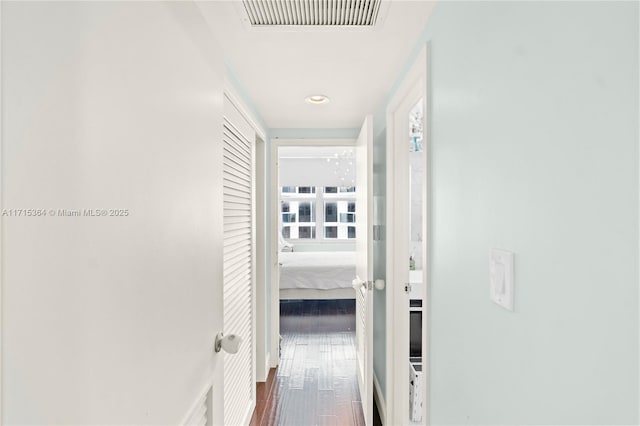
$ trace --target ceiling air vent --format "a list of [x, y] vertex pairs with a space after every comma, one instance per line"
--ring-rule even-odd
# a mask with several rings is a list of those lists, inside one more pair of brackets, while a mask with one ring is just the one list
[[334, 26], [367, 27], [375, 25], [382, 0], [242, 0], [250, 22], [252, 26], [259, 27], [288, 26]]

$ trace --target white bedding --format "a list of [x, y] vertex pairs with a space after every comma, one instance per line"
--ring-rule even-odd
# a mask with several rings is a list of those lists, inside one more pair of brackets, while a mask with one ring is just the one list
[[280, 252], [279, 256], [280, 270], [280, 289], [314, 289], [327, 290], [341, 288], [352, 288], [352, 281], [355, 277], [355, 252]]

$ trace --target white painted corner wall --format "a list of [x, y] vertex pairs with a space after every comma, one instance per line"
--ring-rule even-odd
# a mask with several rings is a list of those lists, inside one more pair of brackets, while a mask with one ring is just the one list
[[[438, 4], [423, 38], [431, 41], [432, 127], [430, 168], [432, 217], [431, 228], [431, 424], [638, 424], [638, 226], [638, 2], [445, 2]], [[494, 247], [516, 252], [515, 313], [504, 311], [489, 300], [488, 253]]]
[[[429, 265], [431, 286], [431, 424], [636, 424], [640, 418], [639, 365], [639, 199], [638, 47], [640, 12], [637, 2], [439, 2], [390, 94], [390, 100], [425, 43], [431, 43], [429, 120], [431, 146], [429, 200], [432, 212]], [[492, 246], [516, 251], [516, 312], [510, 315], [489, 302], [488, 253]], [[386, 102], [376, 116], [376, 133], [384, 132]]]
[[[3, 424], [178, 424], [208, 385], [221, 383], [220, 357], [213, 353], [213, 339], [222, 326], [222, 232], [221, 154], [223, 67], [221, 52], [193, 3], [2, 2], [2, 137], [3, 147], [2, 170], [4, 208], [50, 209], [129, 209], [125, 217], [77, 217], [3, 218], [3, 298], [2, 351]], [[213, 413], [222, 413], [221, 398], [214, 398]]]

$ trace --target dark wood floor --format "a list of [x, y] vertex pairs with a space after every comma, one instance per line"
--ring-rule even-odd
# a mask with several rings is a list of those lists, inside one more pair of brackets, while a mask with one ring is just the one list
[[337, 426], [364, 425], [364, 421], [356, 374], [355, 353], [355, 304], [353, 300], [335, 300], [331, 301], [309, 301], [281, 302], [281, 324], [282, 345], [280, 364], [277, 370], [272, 369], [266, 383], [258, 383], [257, 404], [251, 426], [264, 425], [332, 425]]

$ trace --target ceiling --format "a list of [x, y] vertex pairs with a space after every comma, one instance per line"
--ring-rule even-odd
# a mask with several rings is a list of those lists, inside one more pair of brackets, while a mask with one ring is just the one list
[[[214, 35], [221, 44], [228, 64], [253, 104], [269, 128], [356, 128], [360, 126], [365, 115], [373, 112], [382, 105], [423, 29], [434, 5], [432, 1], [385, 1], [378, 24], [372, 28], [307, 28], [295, 29], [291, 27], [269, 28], [251, 28], [240, 1], [204, 1], [198, 4]], [[311, 94], [325, 94], [331, 99], [328, 104], [310, 105], [304, 99]]]

